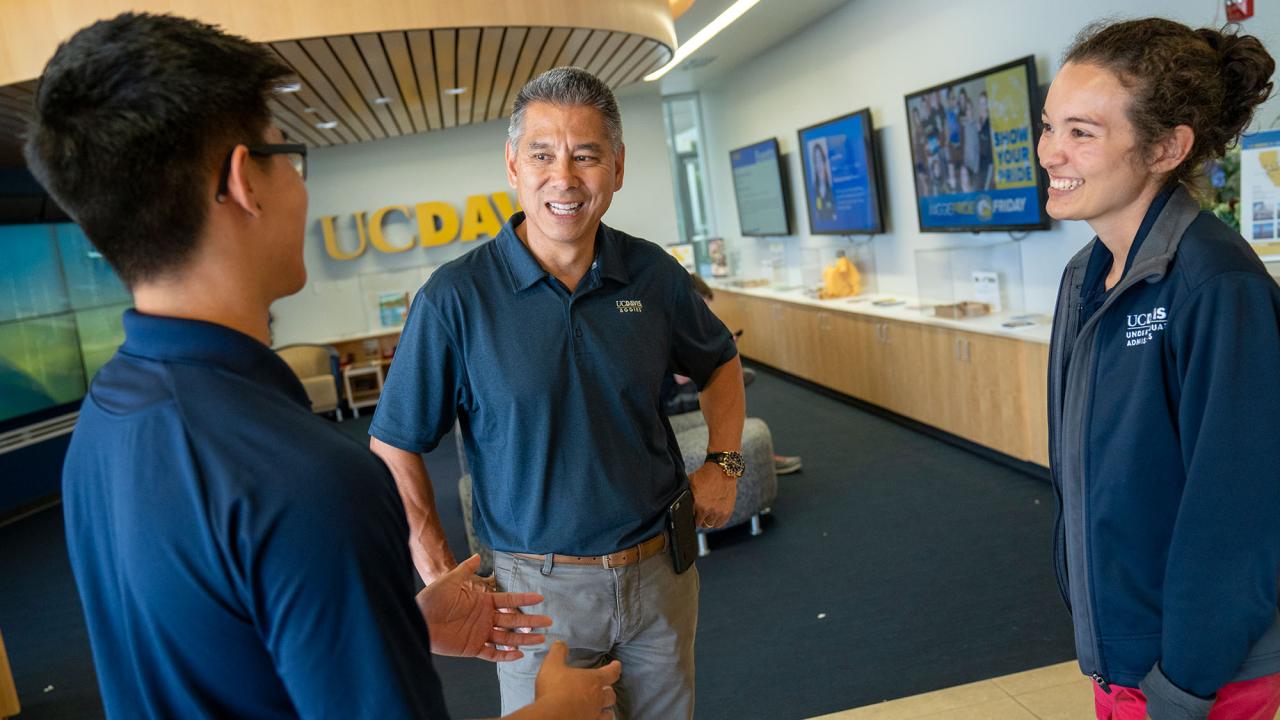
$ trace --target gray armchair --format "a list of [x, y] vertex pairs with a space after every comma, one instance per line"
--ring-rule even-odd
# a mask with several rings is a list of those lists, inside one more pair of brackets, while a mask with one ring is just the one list
[[311, 402], [313, 413], [335, 412], [336, 419], [340, 421], [344, 418], [340, 406], [340, 386], [339, 355], [333, 346], [314, 344], [293, 344], [276, 348], [275, 352], [285, 361], [301, 381]]

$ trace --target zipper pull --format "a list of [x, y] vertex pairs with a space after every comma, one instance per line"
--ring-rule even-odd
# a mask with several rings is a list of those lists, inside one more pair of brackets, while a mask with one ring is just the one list
[[1112, 692], [1109, 684], [1099, 673], [1095, 673], [1090, 676], [1106, 694], [1110, 695]]

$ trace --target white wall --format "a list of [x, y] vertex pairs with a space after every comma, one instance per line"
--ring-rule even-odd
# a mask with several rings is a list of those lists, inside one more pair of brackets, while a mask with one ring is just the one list
[[[1075, 0], [1061, 3], [976, 0], [943, 3], [936, 0], [855, 0], [745, 64], [702, 92], [710, 174], [715, 192], [718, 229], [730, 246], [738, 246], [745, 274], [759, 276], [772, 239], [741, 238], [733, 197], [729, 150], [775, 135], [788, 159], [797, 236], [783, 240], [789, 262], [799, 263], [802, 248], [822, 248], [847, 242], [839, 238], [809, 237], [799, 159], [796, 153], [798, 128], [869, 106], [876, 126], [885, 177], [887, 233], [873, 240], [880, 293], [917, 295], [914, 251], [918, 249], [991, 243], [1009, 235], [922, 234], [918, 229], [904, 102], [907, 93], [1034, 53], [1040, 84], [1047, 84], [1059, 67], [1059, 58], [1080, 27], [1116, 12], [1114, 0]], [[1093, 236], [1084, 223], [1054, 224], [1049, 231], [1031, 233], [1021, 244], [1027, 310], [1050, 312], [1061, 270], [1070, 256]], [[1157, 14], [1198, 26], [1224, 23], [1221, 0], [1149, 0], [1138, 5], [1124, 5], [1129, 17]], [[1280, 10], [1264, 5], [1242, 26], [1245, 32], [1259, 36], [1273, 52], [1280, 51]], [[1280, 108], [1273, 100], [1263, 107], [1254, 126], [1271, 126]], [[794, 270], [791, 283], [801, 280]]]
[[[446, 201], [461, 213], [466, 196], [506, 191], [512, 195], [505, 176], [503, 152], [508, 120], [504, 120], [366, 143], [316, 149], [310, 152], [307, 184], [310, 198], [305, 254], [309, 277], [307, 286], [297, 295], [280, 300], [272, 307], [275, 344], [326, 340], [379, 328], [367, 294], [399, 288], [414, 292], [429, 270], [475, 247], [475, 243], [455, 243], [433, 248], [418, 248], [392, 256], [369, 249], [356, 260], [338, 262], [326, 255], [318, 217], [339, 215], [338, 234], [345, 247], [354, 247], [355, 231], [351, 213], [427, 201]], [[660, 98], [655, 88], [619, 98], [627, 155], [623, 190], [616, 194], [604, 222], [630, 233], [666, 245], [678, 238]], [[398, 246], [417, 231], [415, 224], [393, 214], [387, 225], [387, 239]]]

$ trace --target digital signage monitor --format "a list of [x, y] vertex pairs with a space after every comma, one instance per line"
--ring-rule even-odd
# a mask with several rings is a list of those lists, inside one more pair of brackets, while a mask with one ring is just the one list
[[784, 236], [792, 233], [783, 175], [780, 152], [776, 137], [730, 151], [734, 191], [740, 221], [741, 233], [748, 236]]
[[1028, 57], [906, 95], [906, 108], [920, 231], [973, 232], [1047, 229], [1050, 221], [1045, 209], [1047, 191], [1036, 155], [1035, 115], [1040, 111], [1034, 57]]
[[798, 133], [802, 161], [807, 210], [812, 234], [875, 234], [883, 231], [882, 188], [875, 147], [874, 132], [870, 111], [865, 109], [801, 129]]

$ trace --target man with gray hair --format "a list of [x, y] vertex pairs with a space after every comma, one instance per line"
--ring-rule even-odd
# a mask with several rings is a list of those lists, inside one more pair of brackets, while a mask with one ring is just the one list
[[[441, 267], [416, 295], [370, 431], [372, 448], [391, 467], [410, 518], [412, 556], [427, 583], [457, 565], [442, 530], [421, 453], [431, 450], [457, 421], [473, 477], [473, 516], [476, 535], [494, 549], [495, 583], [505, 591], [538, 592], [546, 600], [534, 610], [554, 618], [550, 636], [570, 645], [570, 662], [585, 667], [621, 660], [616, 709], [621, 718], [692, 718], [698, 578], [680, 551], [687, 532], [667, 530], [691, 490], [695, 521], [708, 528], [724, 524], [734, 508], [745, 406], [741, 367], [732, 336], [695, 293], [688, 273], [658, 246], [608, 227], [600, 221], [622, 184], [625, 152], [617, 103], [607, 85], [579, 68], [555, 68], [528, 82], [515, 101], [506, 148], [506, 172], [522, 206], [494, 240]], [[679, 448], [660, 404], [661, 381], [671, 371], [691, 377], [698, 385], [710, 433], [707, 463], [686, 478]], [[532, 702], [540, 652], [527, 652], [525, 659], [498, 667], [504, 713]]]

